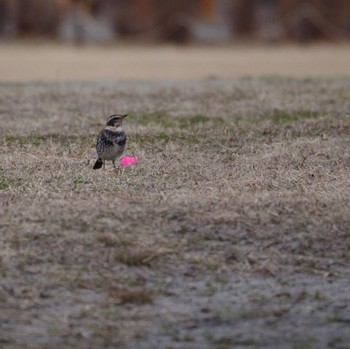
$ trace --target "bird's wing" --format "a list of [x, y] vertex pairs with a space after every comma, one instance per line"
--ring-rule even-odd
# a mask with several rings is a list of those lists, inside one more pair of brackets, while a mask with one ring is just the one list
[[126, 141], [126, 136], [124, 131], [120, 132], [116, 132], [106, 129], [104, 129], [100, 134], [99, 139], [103, 140], [104, 142], [116, 144], [121, 145], [125, 145]]
[[100, 131], [98, 135], [96, 143], [97, 141], [97, 144], [100, 140], [104, 131], [104, 129]]

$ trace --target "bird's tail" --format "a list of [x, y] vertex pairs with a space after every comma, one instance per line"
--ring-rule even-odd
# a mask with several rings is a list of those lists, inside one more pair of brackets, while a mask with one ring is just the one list
[[103, 160], [100, 158], [98, 158], [95, 163], [93, 167], [93, 169], [100, 169], [103, 165]]

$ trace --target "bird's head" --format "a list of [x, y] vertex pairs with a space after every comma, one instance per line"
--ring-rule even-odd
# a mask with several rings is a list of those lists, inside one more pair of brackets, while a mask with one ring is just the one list
[[113, 114], [107, 119], [106, 126], [108, 126], [117, 127], [122, 126], [123, 119], [128, 116], [126, 115], [128, 114]]

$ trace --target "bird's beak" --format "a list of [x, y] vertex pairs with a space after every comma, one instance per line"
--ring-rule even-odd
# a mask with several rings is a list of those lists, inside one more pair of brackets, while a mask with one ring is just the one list
[[129, 114], [126, 114], [122, 115], [122, 117], [123, 119], [127, 117], [128, 115]]

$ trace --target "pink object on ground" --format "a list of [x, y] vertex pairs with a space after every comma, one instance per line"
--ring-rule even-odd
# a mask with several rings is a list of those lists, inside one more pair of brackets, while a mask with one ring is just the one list
[[138, 158], [134, 157], [130, 157], [126, 156], [121, 159], [121, 165], [127, 167], [131, 166], [138, 162]]

